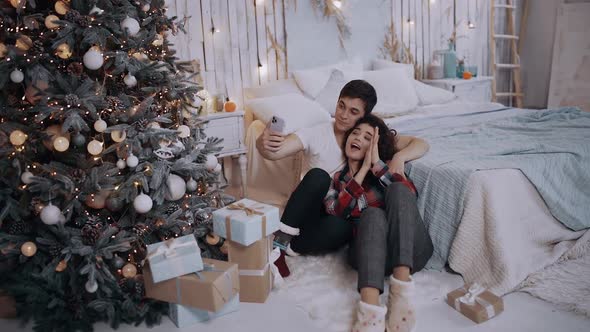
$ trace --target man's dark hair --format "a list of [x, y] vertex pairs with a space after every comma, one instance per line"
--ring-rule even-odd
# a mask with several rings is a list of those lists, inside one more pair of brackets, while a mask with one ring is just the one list
[[361, 99], [364, 103], [365, 109], [365, 115], [370, 114], [377, 102], [377, 96], [376, 92], [374, 88], [371, 84], [364, 80], [352, 80], [345, 85], [342, 89], [340, 93], [339, 99], [343, 97], [353, 98], [357, 98]]

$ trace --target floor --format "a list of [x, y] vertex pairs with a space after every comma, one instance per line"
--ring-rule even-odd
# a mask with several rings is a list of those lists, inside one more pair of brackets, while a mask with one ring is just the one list
[[[573, 331], [586, 332], [590, 331], [590, 318], [559, 310], [549, 303], [536, 299], [525, 293], [514, 293], [504, 297], [505, 305], [505, 312], [487, 322], [477, 325], [453, 310], [453, 309], [438, 299], [417, 308], [419, 320], [416, 332], [439, 331], [439, 332], [464, 331], [493, 332], [502, 331], [535, 332], [540, 331]], [[123, 326], [117, 331], [128, 332], [161, 332], [174, 330], [180, 332], [184, 331], [215, 332], [247, 331], [264, 332], [319, 332], [324, 330], [315, 327], [312, 320], [301, 310], [296, 307], [289, 299], [273, 293], [265, 304], [255, 304], [241, 303], [239, 311], [219, 318], [213, 321], [184, 328], [178, 330], [168, 319], [164, 319], [162, 324], [153, 328], [141, 327]], [[0, 331], [6, 332], [19, 331], [32, 331], [31, 325], [21, 330], [17, 320], [0, 320]], [[112, 331], [106, 324], [96, 325], [95, 332]]]

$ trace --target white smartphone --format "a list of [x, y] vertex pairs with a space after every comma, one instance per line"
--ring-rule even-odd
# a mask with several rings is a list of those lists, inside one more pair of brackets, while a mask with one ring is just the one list
[[279, 117], [275, 116], [274, 115], [271, 119], [269, 126], [269, 129], [274, 132], [278, 133], [282, 133], [284, 129], [285, 125], [285, 123], [283, 119]]

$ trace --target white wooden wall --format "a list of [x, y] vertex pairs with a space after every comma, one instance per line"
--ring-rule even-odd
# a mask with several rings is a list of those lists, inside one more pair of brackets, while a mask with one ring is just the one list
[[[380, 56], [379, 50], [389, 24], [394, 22], [398, 36], [411, 50], [424, 73], [431, 60], [433, 51], [447, 48], [447, 41], [457, 23], [457, 53], [460, 58], [466, 56], [471, 63], [478, 66], [480, 75], [489, 74], [489, 20], [490, 0], [343, 0], [343, 10], [351, 27], [352, 35], [345, 43], [344, 50], [338, 43], [335, 19], [327, 19], [313, 12], [310, 0], [167, 0], [170, 16], [188, 17], [186, 28], [188, 33], [171, 37], [182, 60], [199, 60], [206, 89], [212, 93], [225, 95], [241, 104], [243, 100], [243, 88], [283, 78], [293, 70], [360, 57], [366, 63]], [[467, 29], [468, 7], [475, 29]], [[273, 47], [272, 38], [278, 47]], [[408, 18], [415, 23], [408, 24]], [[284, 54], [280, 48], [286, 49]]]

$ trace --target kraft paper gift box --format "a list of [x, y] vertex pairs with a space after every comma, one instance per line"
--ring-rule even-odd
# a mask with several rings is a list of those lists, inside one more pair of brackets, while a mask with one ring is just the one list
[[278, 208], [270, 205], [259, 203], [255, 201], [247, 199], [243, 199], [235, 203], [213, 212], [213, 229], [216, 234], [229, 240], [248, 246], [278, 230], [280, 221]]
[[202, 270], [203, 266], [200, 249], [193, 234], [184, 236], [153, 244], [147, 246], [147, 259], [149, 262], [153, 280], [155, 283], [188, 274], [194, 272]]
[[163, 301], [214, 312], [221, 310], [240, 290], [239, 277], [237, 264], [211, 259], [203, 259], [204, 266], [204, 270], [157, 283], [153, 282], [151, 276], [151, 269], [149, 265], [144, 266], [144, 277], [146, 297]]
[[259, 240], [248, 246], [245, 246], [232, 241], [228, 241], [228, 261], [234, 263], [238, 264], [238, 270], [261, 270], [270, 262], [270, 253], [272, 250], [273, 240], [273, 236], [271, 235]]
[[468, 318], [477, 323], [481, 323], [495, 317], [504, 310], [503, 299], [492, 293], [476, 283], [469, 285], [468, 284], [447, 294], [447, 303]]
[[237, 294], [218, 311], [214, 312], [193, 308], [177, 304], [169, 304], [169, 317], [177, 327], [181, 328], [201, 322], [203, 322], [217, 318], [239, 310], [239, 294]]
[[265, 267], [259, 270], [239, 270], [240, 290], [240, 302], [264, 303], [268, 297], [272, 289], [273, 279], [270, 263], [267, 263]]

